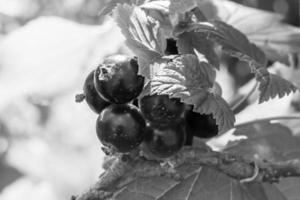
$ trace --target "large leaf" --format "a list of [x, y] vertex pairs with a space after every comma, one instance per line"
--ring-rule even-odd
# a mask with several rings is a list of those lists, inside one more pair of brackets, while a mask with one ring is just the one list
[[286, 200], [279, 190], [275, 186], [268, 184], [255, 183], [243, 184], [221, 173], [210, 168], [201, 168], [194, 166], [183, 166], [179, 171], [184, 174], [184, 179], [182, 181], [178, 182], [168, 178], [159, 177], [139, 178], [127, 185], [115, 195], [115, 200], [121, 200], [125, 199], [138, 200], [142, 199], [149, 200], [183, 200], [181, 199], [190, 200]]
[[261, 103], [277, 96], [282, 97], [292, 92], [296, 91], [296, 87], [289, 82], [275, 75], [269, 73], [266, 68], [266, 58], [263, 52], [257, 47], [254, 44], [250, 43], [246, 36], [231, 26], [223, 22], [219, 21], [215, 21], [210, 23], [206, 22], [194, 23], [190, 23], [184, 26], [178, 26], [176, 32], [179, 36], [182, 32], [189, 31], [193, 31], [202, 33], [206, 33], [208, 38], [217, 43], [222, 45], [224, 52], [230, 55], [238, 58], [243, 61], [248, 62], [252, 72], [255, 73], [256, 79], [260, 84], [259, 88], [260, 92], [259, 102]]
[[139, 69], [139, 73], [141, 73], [146, 77], [150, 74], [149, 69], [149, 64], [161, 57], [163, 55], [166, 44], [165, 39], [162, 34], [160, 29], [159, 22], [153, 18], [146, 15], [145, 11], [140, 8], [136, 6], [132, 6], [126, 4], [122, 5], [118, 5], [114, 11], [114, 18], [121, 29], [122, 32], [126, 38], [126, 42], [128, 46], [139, 58], [139, 62], [140, 66]]
[[277, 60], [290, 65], [289, 59], [295, 55], [299, 57], [300, 51], [300, 28], [289, 25], [282, 22], [283, 17], [277, 14], [257, 9], [244, 6], [231, 1], [223, 0], [213, 0], [211, 1], [202, 1], [199, 7], [206, 16], [210, 19], [219, 19], [233, 26], [248, 36], [249, 40], [257, 45], [266, 53], [268, 58], [273, 60]]
[[293, 178], [287, 178], [283, 179], [279, 182], [277, 186], [282, 193], [286, 196], [288, 200], [298, 200], [300, 195], [300, 189], [299, 191], [300, 185], [300, 179], [297, 177]]
[[215, 78], [215, 72], [212, 66], [203, 57], [197, 56], [190, 54], [186, 54], [178, 57], [156, 66], [155, 72], [150, 83], [150, 94], [165, 94], [175, 98], [180, 98], [182, 102], [194, 106], [194, 111], [199, 113], [208, 114], [213, 114], [219, 127], [220, 132], [224, 132], [232, 128], [235, 120], [233, 114], [225, 100], [220, 96], [218, 94], [212, 93], [212, 89]]
[[290, 130], [286, 127], [280, 124], [272, 124], [269, 122], [261, 122], [242, 126], [237, 128], [233, 135], [240, 136], [245, 136], [248, 138], [240, 141], [228, 146], [226, 151], [233, 153], [237, 153], [242, 155], [248, 158], [254, 160], [261, 161], [265, 159], [269, 161], [283, 161], [296, 158], [300, 158], [300, 138], [293, 136]]

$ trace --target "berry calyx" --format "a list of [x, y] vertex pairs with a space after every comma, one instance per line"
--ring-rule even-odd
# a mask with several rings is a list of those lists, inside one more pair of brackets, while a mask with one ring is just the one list
[[139, 103], [139, 107], [145, 118], [150, 121], [153, 122], [161, 124], [168, 124], [180, 119], [184, 111], [185, 107], [186, 106], [182, 103], [181, 103], [179, 99], [175, 98], [171, 98], [170, 99], [168, 95], [154, 95], [150, 96], [145, 96], [141, 99]]
[[183, 122], [178, 123], [170, 124], [166, 126], [160, 126], [156, 124], [152, 124], [150, 123], [147, 127], [145, 133], [145, 138], [142, 144], [143, 148], [147, 152], [149, 152], [159, 158], [164, 158], [169, 157], [173, 155], [181, 149], [185, 143], [186, 137], [185, 126]]
[[91, 71], [93, 72], [90, 72], [86, 79], [84, 83], [83, 90], [83, 94], [80, 94], [76, 95], [76, 102], [80, 102], [83, 101], [84, 98], [88, 105], [94, 112], [99, 114], [104, 108], [110, 105], [110, 103], [101, 98], [95, 88], [94, 83], [94, 74], [95, 70]]
[[106, 100], [112, 103], [118, 104], [122, 104], [130, 102], [140, 94], [143, 88], [144, 84], [144, 77], [138, 75], [138, 65], [137, 58], [131, 58], [127, 56], [123, 55], [116, 55], [106, 58], [104, 61], [96, 70], [94, 80], [96, 89], [100, 95], [102, 97]]
[[113, 104], [104, 109], [100, 114], [97, 120], [96, 124], [96, 128], [97, 136], [104, 146], [110, 147], [115, 150], [122, 153], [131, 151], [137, 147], [142, 141], [144, 137], [145, 127], [146, 126], [145, 121], [138, 109], [135, 106], [127, 104]]

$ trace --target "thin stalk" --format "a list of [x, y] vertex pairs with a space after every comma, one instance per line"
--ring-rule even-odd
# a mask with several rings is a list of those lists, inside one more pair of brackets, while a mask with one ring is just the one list
[[255, 82], [255, 85], [253, 87], [246, 96], [245, 96], [232, 106], [231, 107], [232, 110], [235, 115], [237, 112], [237, 108], [245, 102], [247, 101], [250, 96], [254, 93], [256, 88], [258, 84], [258, 82]]

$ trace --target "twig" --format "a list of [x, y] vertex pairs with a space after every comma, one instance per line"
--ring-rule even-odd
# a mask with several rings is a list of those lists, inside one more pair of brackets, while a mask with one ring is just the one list
[[257, 164], [240, 156], [231, 154], [212, 151], [207, 145], [202, 147], [186, 147], [167, 161], [174, 168], [166, 167], [159, 162], [154, 160], [148, 160], [143, 157], [135, 156], [128, 156], [124, 158], [121, 157], [115, 160], [111, 167], [107, 170], [99, 177], [99, 181], [87, 192], [77, 197], [73, 197], [73, 199], [80, 200], [101, 200], [110, 199], [114, 194], [116, 192], [137, 178], [140, 177], [166, 176], [175, 178], [178, 181], [180, 177], [176, 172], [176, 167], [185, 164], [196, 164], [200, 166], [208, 166], [220, 171], [235, 179], [242, 181], [240, 182], [250, 181], [271, 182], [269, 183], [278, 182], [280, 178], [287, 177], [300, 177], [300, 160], [296, 159], [283, 162], [272, 162], [274, 163], [265, 162]]
[[231, 107], [232, 110], [235, 115], [237, 112], [238, 107], [242, 105], [245, 101], [247, 101], [250, 96], [254, 93], [256, 88], [258, 84], [258, 82], [255, 82], [255, 84], [252, 88], [248, 93], [246, 96], [245, 96], [232, 106]]

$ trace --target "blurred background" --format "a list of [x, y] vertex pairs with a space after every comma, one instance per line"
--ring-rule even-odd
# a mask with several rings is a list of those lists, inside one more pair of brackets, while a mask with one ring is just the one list
[[[69, 199], [71, 195], [76, 194], [86, 189], [95, 181], [102, 170], [103, 153], [95, 133], [95, 121], [97, 116], [91, 111], [85, 103], [77, 104], [74, 99], [75, 94], [81, 93], [84, 80], [88, 73], [105, 57], [111, 54], [129, 52], [123, 44], [124, 39], [120, 32], [110, 20], [98, 16], [98, 13], [109, 0], [0, 0], [0, 89], [1, 93], [0, 104], [0, 200], [18, 200], [22, 199], [39, 200], [58, 200]], [[277, 12], [283, 14], [287, 23], [299, 26], [299, 0], [234, 0], [249, 6]], [[231, 62], [227, 79], [223, 79], [225, 84], [231, 83], [242, 86], [251, 78], [248, 67], [244, 64], [232, 58], [226, 62]]]

